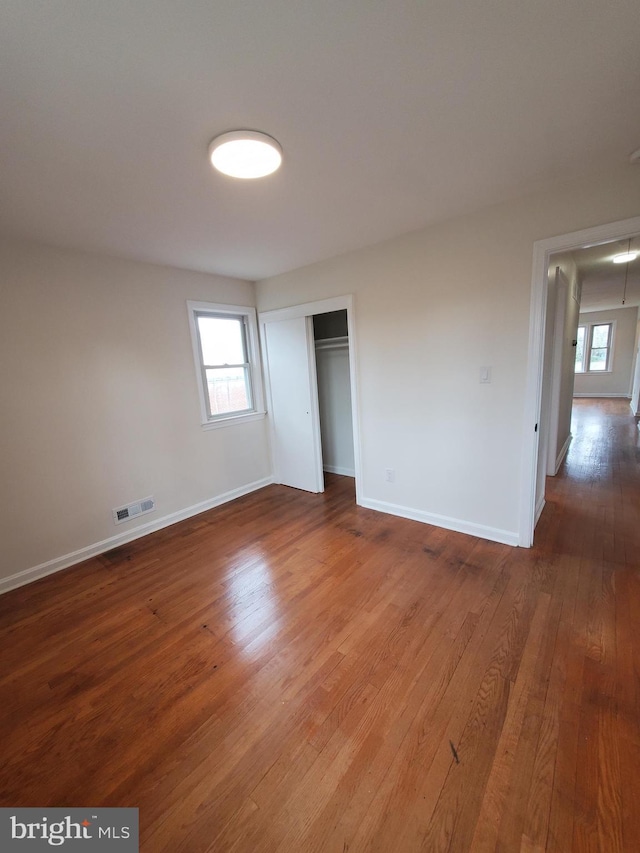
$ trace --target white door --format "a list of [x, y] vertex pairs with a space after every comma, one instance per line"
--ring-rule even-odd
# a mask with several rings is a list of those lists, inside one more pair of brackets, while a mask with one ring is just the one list
[[631, 406], [634, 416], [640, 415], [640, 348], [639, 346], [636, 356], [631, 402]]
[[324, 492], [313, 329], [311, 316], [291, 319], [270, 321], [264, 324], [264, 340], [265, 360], [270, 398], [270, 417], [276, 482], [311, 492]]

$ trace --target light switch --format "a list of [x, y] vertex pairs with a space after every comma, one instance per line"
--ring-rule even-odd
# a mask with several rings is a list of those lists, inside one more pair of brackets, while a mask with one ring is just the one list
[[480, 367], [480, 383], [483, 384], [491, 383], [491, 373], [492, 369], [490, 366]]

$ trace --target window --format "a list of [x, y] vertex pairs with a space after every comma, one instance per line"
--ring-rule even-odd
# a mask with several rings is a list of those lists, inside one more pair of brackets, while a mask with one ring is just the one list
[[188, 302], [189, 317], [201, 408], [203, 427], [215, 427], [263, 416], [262, 393], [257, 352], [257, 333], [254, 309], [247, 307]]
[[589, 323], [578, 326], [577, 337], [575, 373], [591, 373], [606, 372], [611, 370], [611, 358], [613, 334], [613, 323]]

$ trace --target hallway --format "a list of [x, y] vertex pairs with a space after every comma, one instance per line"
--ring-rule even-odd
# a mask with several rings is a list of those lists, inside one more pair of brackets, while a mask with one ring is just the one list
[[552, 513], [561, 512], [565, 522], [584, 522], [585, 530], [570, 531], [568, 526], [560, 532], [554, 544], [562, 549], [575, 549], [580, 541], [591, 554], [590, 536], [596, 533], [588, 525], [597, 525], [600, 529], [593, 548], [599, 548], [605, 562], [627, 564], [630, 568], [639, 566], [640, 528], [640, 432], [637, 419], [632, 416], [627, 399], [599, 399], [577, 398], [573, 402], [571, 428], [572, 438], [565, 460], [556, 477], [548, 477], [546, 483], [546, 507], [536, 531], [536, 543], [541, 541]]
[[[561, 591], [563, 601], [556, 651], [549, 684], [548, 700], [558, 703], [557, 754], [553, 785], [552, 819], [572, 802], [574, 815], [573, 846], [564, 849], [604, 851], [637, 850], [640, 843], [640, 707], [640, 453], [640, 434], [626, 399], [579, 399], [574, 400], [572, 415], [572, 441], [565, 461], [556, 477], [547, 479], [547, 503], [536, 533], [536, 549], [548, 554], [558, 572], [554, 598]], [[550, 849], [563, 849], [553, 843], [553, 831], [549, 838]]]

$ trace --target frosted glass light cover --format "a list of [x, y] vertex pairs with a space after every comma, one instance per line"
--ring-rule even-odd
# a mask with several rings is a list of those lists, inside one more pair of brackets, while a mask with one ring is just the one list
[[244, 179], [253, 179], [266, 176], [276, 171], [282, 162], [282, 150], [277, 141], [265, 134], [255, 131], [234, 131], [215, 138], [209, 146], [209, 154], [212, 165], [219, 171], [229, 176]]

